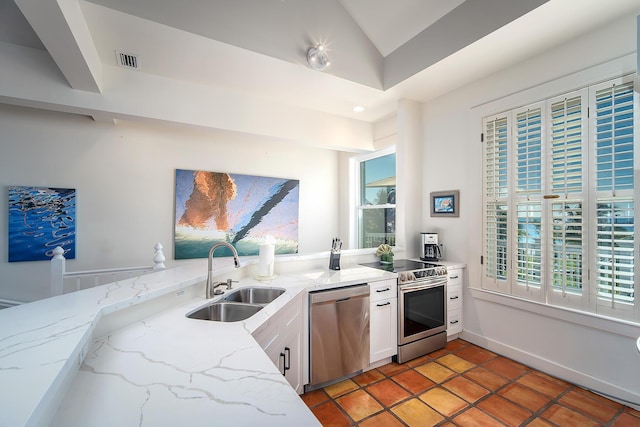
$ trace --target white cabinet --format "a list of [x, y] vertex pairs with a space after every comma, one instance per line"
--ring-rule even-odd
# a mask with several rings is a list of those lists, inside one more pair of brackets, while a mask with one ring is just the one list
[[255, 331], [252, 335], [263, 349], [267, 355], [285, 377], [289, 383], [300, 395], [303, 391], [302, 374], [303, 365], [302, 361], [303, 354], [302, 336], [303, 336], [302, 293], [300, 293], [290, 302]]
[[303, 384], [302, 377], [303, 365], [302, 324], [303, 320], [301, 314], [291, 321], [297, 322], [298, 327], [287, 327], [287, 332], [283, 339], [279, 356], [278, 366], [284, 374], [289, 383], [296, 391], [299, 395], [303, 393]]
[[463, 284], [463, 270], [458, 268], [448, 270], [447, 297], [447, 336], [449, 337], [462, 332], [462, 306]]
[[380, 281], [370, 282], [370, 364], [397, 354], [397, 279], [387, 279]]

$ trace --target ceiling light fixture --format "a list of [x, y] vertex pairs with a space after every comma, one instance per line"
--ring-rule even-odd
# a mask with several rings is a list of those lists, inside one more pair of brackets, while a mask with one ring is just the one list
[[360, 106], [358, 105], [353, 107], [353, 111], [357, 113], [362, 112], [366, 109], [362, 106]]
[[307, 62], [313, 69], [318, 70], [323, 70], [330, 65], [330, 61], [328, 56], [322, 44], [317, 45], [317, 46], [309, 48], [307, 52]]

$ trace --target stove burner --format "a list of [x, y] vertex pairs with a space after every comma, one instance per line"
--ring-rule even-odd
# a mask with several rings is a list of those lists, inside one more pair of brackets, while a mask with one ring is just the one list
[[441, 265], [425, 262], [402, 259], [403, 260], [394, 260], [393, 265], [382, 264], [378, 262], [372, 263], [365, 263], [360, 265], [398, 273], [398, 283], [401, 284], [423, 280], [427, 279], [434, 276], [445, 276], [447, 273], [447, 268]]

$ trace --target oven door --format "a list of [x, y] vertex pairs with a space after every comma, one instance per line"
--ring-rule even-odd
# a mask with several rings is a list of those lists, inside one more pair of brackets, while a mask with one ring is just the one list
[[446, 278], [433, 281], [409, 283], [399, 286], [399, 311], [398, 344], [401, 345], [446, 331]]

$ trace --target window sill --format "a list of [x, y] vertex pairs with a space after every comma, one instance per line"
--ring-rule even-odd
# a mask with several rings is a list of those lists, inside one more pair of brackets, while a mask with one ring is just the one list
[[583, 312], [573, 309], [545, 304], [495, 292], [477, 288], [469, 288], [473, 298], [474, 298], [522, 310], [567, 322], [635, 339], [637, 338], [640, 332], [640, 323], [608, 317], [592, 313]]

